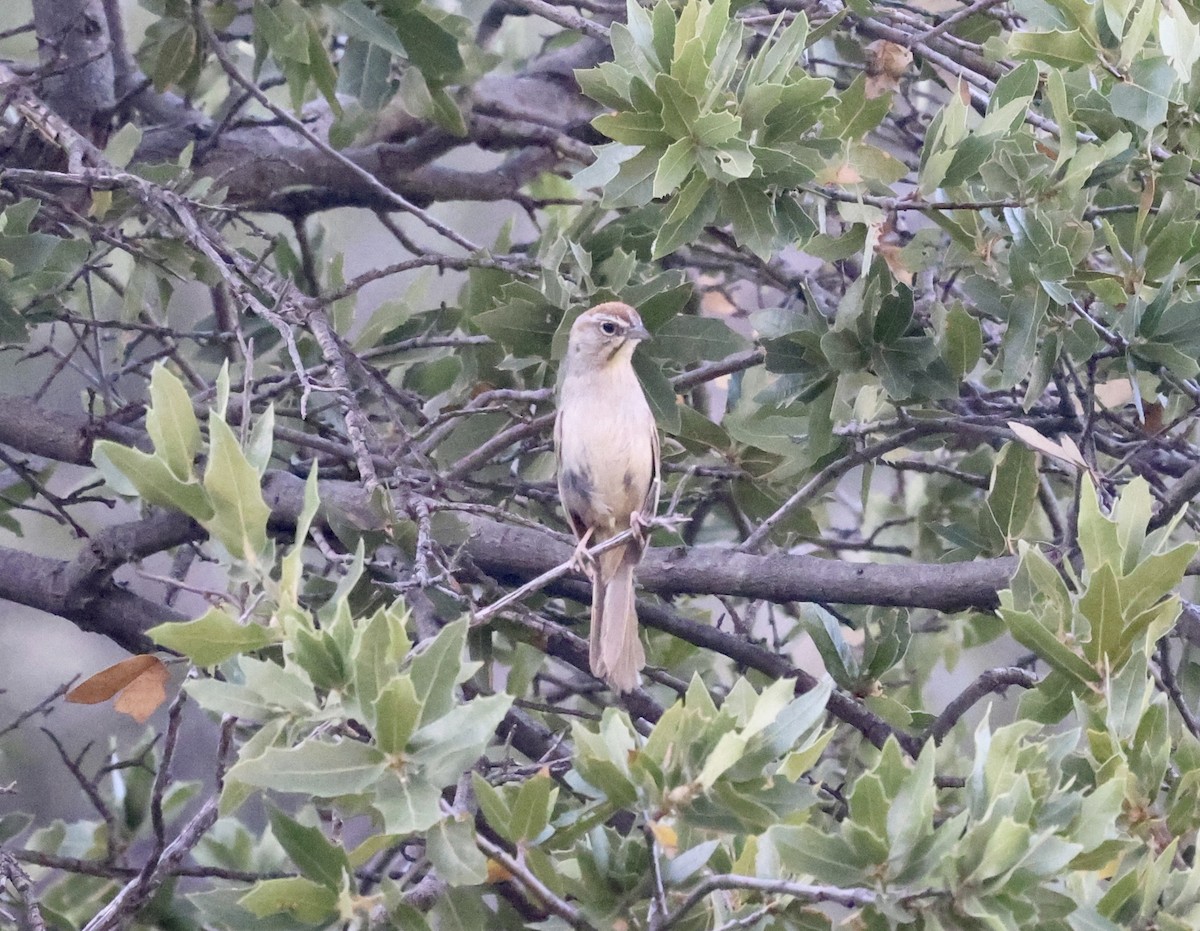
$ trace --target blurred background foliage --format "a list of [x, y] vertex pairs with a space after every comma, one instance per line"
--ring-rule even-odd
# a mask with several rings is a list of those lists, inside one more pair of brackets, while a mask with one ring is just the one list
[[[19, 0], [0, 9], [0, 596], [10, 602], [0, 688], [0, 927], [74, 929], [514, 928], [637, 929], [1189, 929], [1199, 926], [1200, 614], [1191, 602], [1200, 485], [1197, 107], [1200, 7], [1177, 0], [984, 0], [939, 2], [660, 0]], [[643, 688], [617, 699], [586, 673], [587, 585], [569, 572], [549, 438], [557, 365], [576, 314], [606, 299], [634, 304], [651, 332], [635, 363], [663, 436], [664, 514], [638, 578], [648, 664]], [[505, 594], [559, 566], [522, 598]]]

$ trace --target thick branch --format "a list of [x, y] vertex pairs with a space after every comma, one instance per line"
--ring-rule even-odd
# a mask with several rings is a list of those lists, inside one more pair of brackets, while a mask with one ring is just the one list
[[82, 607], [73, 599], [63, 580], [72, 563], [0, 547], [0, 599], [26, 605], [68, 619], [82, 630], [105, 636], [132, 653], [145, 653], [156, 648], [143, 632], [159, 623], [185, 621], [187, 617], [164, 606], [112, 585], [104, 586]]
[[102, 438], [115, 440], [129, 446], [143, 446], [147, 442], [144, 433], [119, 425], [93, 419], [81, 413], [48, 409], [23, 397], [0, 394], [0, 443], [25, 453], [59, 461], [81, 465], [91, 465], [92, 441]]
[[[643, 589], [660, 595], [719, 594], [780, 602], [803, 601], [927, 608], [947, 612], [993, 607], [1016, 567], [1016, 559], [1007, 557], [949, 564], [869, 564], [842, 562], [788, 554], [758, 555], [736, 552], [720, 547], [650, 548], [637, 572], [638, 582]], [[489, 575], [508, 580], [533, 578], [569, 558], [572, 547], [552, 534], [495, 521], [472, 514], [458, 515], [468, 537], [462, 542], [467, 556]], [[303, 498], [303, 479], [285, 472], [268, 472], [263, 493], [277, 520], [296, 520]], [[379, 518], [373, 516], [367, 498], [357, 486], [342, 482], [321, 482], [321, 498], [325, 507], [348, 508], [355, 526], [380, 526]], [[446, 539], [443, 544], [451, 547], [459, 541]]]
[[115, 104], [114, 73], [106, 15], [101, 0], [34, 0], [33, 11], [43, 68], [51, 74], [42, 83], [42, 97], [59, 115], [92, 141], [100, 139]]

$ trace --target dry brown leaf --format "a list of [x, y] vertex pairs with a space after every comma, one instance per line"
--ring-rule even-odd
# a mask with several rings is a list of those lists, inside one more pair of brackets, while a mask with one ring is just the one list
[[130, 657], [95, 674], [66, 694], [66, 700], [73, 703], [96, 704], [118, 696], [113, 709], [132, 717], [142, 724], [166, 699], [165, 685], [169, 677], [169, 670], [158, 657], [148, 653]]
[[865, 93], [868, 98], [876, 98], [884, 93], [897, 90], [901, 79], [913, 61], [913, 56], [910, 50], [898, 44], [885, 40], [877, 40], [866, 47], [867, 56]]
[[122, 690], [114, 704], [114, 709], [133, 718], [140, 724], [144, 724], [158, 707], [166, 701], [165, 685], [169, 677], [169, 671], [162, 662], [154, 658], [156, 664], [147, 669]]
[[877, 253], [881, 256], [895, 279], [904, 284], [911, 287], [914, 280], [914, 273], [906, 266], [902, 254], [902, 247], [894, 243], [878, 243], [875, 248]]
[[701, 300], [701, 310], [704, 315], [726, 317], [735, 315], [738, 310], [738, 306], [732, 302], [726, 294], [719, 290], [712, 289], [703, 293]]
[[1143, 432], [1150, 436], [1159, 434], [1165, 427], [1164, 417], [1165, 413], [1165, 406], [1156, 400], [1144, 404], [1144, 421], [1142, 425]]
[[155, 656], [148, 654], [131, 656], [93, 675], [67, 693], [66, 700], [73, 703], [92, 704], [107, 701], [149, 669], [156, 665], [162, 666], [161, 661]]

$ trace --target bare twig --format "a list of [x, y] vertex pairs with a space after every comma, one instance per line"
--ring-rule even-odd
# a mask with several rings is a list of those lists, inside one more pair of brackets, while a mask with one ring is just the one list
[[1017, 686], [1027, 689], [1035, 688], [1039, 681], [1038, 677], [1029, 671], [1018, 667], [1002, 667], [989, 670], [980, 675], [946, 706], [926, 731], [924, 738], [940, 743], [967, 711], [980, 700], [989, 694], [1001, 692], [1011, 686]]
[[704, 879], [692, 890], [679, 906], [661, 921], [651, 921], [651, 931], [667, 931], [681, 922], [691, 910], [713, 892], [724, 890], [745, 890], [771, 895], [789, 896], [815, 903], [828, 902], [850, 908], [862, 907], [876, 901], [878, 894], [873, 890], [862, 888], [847, 888], [764, 879], [737, 875], [714, 875]]

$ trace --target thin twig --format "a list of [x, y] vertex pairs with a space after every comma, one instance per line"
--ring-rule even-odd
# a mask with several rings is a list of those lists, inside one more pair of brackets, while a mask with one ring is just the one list
[[0, 881], [7, 880], [16, 892], [17, 898], [24, 912], [24, 927], [29, 931], [46, 931], [46, 925], [40, 911], [31, 880], [12, 855], [5, 851], [0, 850]]
[[[482, 627], [503, 610], [565, 575], [575, 570], [576, 562], [572, 557], [555, 566], [489, 605], [474, 612], [471, 621], [471, 628]], [[586, 550], [589, 556], [594, 558], [601, 554], [617, 547], [634, 538], [635, 531], [631, 528], [623, 531], [597, 545]]]
[[481, 851], [505, 869], [521, 887], [550, 912], [578, 931], [597, 931], [578, 908], [559, 897], [516, 857], [510, 854], [503, 848], [480, 834], [476, 834], [476, 843]]
[[[221, 67], [232, 82], [241, 87], [280, 121], [302, 137], [322, 153], [351, 172], [386, 203], [415, 217], [440, 235], [471, 253], [481, 252], [481, 247], [462, 236], [456, 231], [381, 182], [378, 178], [315, 134], [305, 124], [283, 108], [278, 106], [252, 81], [244, 76], [228, 56], [222, 44], [209, 25], [206, 17], [197, 13], [193, 20]], [[524, 0], [531, 3], [539, 0]]]

